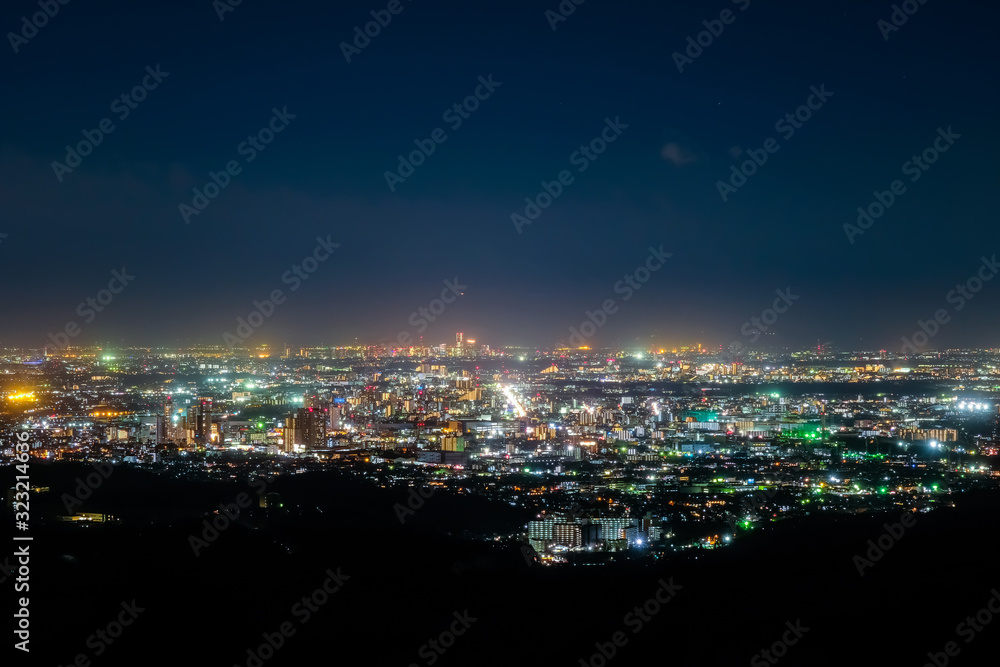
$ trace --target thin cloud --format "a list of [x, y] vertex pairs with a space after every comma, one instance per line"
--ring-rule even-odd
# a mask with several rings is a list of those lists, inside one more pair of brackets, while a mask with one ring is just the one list
[[680, 147], [677, 143], [672, 142], [665, 145], [661, 151], [661, 157], [677, 166], [681, 166], [685, 164], [691, 163], [696, 161], [696, 157], [692, 154]]

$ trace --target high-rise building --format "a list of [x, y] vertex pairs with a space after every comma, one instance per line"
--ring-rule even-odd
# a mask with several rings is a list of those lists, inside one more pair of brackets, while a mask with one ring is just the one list
[[634, 521], [630, 519], [622, 517], [602, 517], [594, 520], [595, 523], [600, 526], [600, 539], [607, 540], [624, 539], [626, 530], [634, 525]]
[[154, 444], [163, 444], [167, 442], [166, 430], [167, 426], [166, 418], [162, 415], [155, 415], [155, 423], [154, 430], [155, 434], [153, 440]]
[[297, 425], [297, 421], [295, 416], [290, 415], [285, 418], [285, 425], [283, 431], [283, 442], [282, 451], [287, 452], [293, 452], [296, 445], [301, 446], [301, 437], [298, 431]]
[[187, 439], [195, 443], [204, 445], [211, 441], [212, 428], [212, 398], [200, 397], [197, 403], [190, 406], [187, 411], [185, 428]]
[[446, 435], [441, 438], [441, 447], [442, 451], [455, 452], [465, 452], [465, 441], [464, 437], [450, 435]]
[[295, 415], [290, 415], [285, 419], [284, 438], [284, 452], [291, 452], [298, 448], [316, 448], [326, 446], [327, 420], [328, 414], [326, 410], [309, 407], [298, 408]]
[[582, 545], [583, 541], [581, 526], [577, 524], [565, 523], [555, 523], [553, 526], [553, 540], [557, 545], [569, 547], [578, 547]]
[[162, 422], [157, 422], [157, 444], [164, 444], [172, 439], [172, 426], [173, 406], [172, 397], [168, 396], [165, 402], [162, 415], [161, 414]]
[[302, 408], [298, 410], [298, 419], [300, 423], [301, 435], [304, 445], [311, 448], [322, 447], [326, 445], [326, 422], [327, 414], [325, 410], [317, 408]]
[[539, 541], [543, 543], [549, 543], [553, 538], [553, 528], [555, 524], [555, 519], [551, 518], [547, 518], [542, 520], [528, 522], [529, 539]]

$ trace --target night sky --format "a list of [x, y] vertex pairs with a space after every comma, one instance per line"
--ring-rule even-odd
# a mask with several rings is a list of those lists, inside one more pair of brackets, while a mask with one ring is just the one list
[[[634, 2], [587, 0], [553, 30], [545, 13], [559, 2], [446, 3], [402, 0], [400, 12], [347, 63], [341, 46], [389, 2], [269, 2], [245, 0], [221, 18], [210, 0], [142, 3], [72, 0], [25, 42], [5, 37], [0, 260], [5, 295], [0, 345], [43, 346], [72, 319], [82, 326], [73, 343], [156, 345], [223, 342], [223, 334], [277, 288], [287, 297], [247, 343], [326, 345], [420, 336], [409, 317], [456, 279], [467, 288], [423, 334], [428, 344], [454, 340], [455, 330], [489, 344], [555, 345], [609, 297], [619, 306], [592, 342], [626, 345], [747, 342], [740, 326], [772, 305], [776, 290], [789, 288], [799, 299], [776, 321], [774, 343], [794, 345], [829, 341], [845, 349], [895, 349], [939, 308], [952, 315], [930, 346], [996, 345], [1000, 280], [989, 282], [958, 312], [946, 296], [999, 250], [996, 208], [998, 170], [996, 3], [929, 0], [885, 39], [877, 23], [893, 14], [891, 2]], [[898, 178], [907, 189], [885, 213], [851, 243], [844, 227]], [[242, 171], [187, 224], [178, 208], [233, 159]], [[574, 177], [558, 198], [519, 233], [511, 218], [565, 169]], [[448, 138], [391, 192], [385, 174], [439, 127]], [[724, 202], [717, 185], [771, 137], [780, 148]], [[115, 127], [60, 183], [52, 165], [108, 117]], [[661, 246], [671, 257], [627, 303], [614, 285]], [[135, 279], [88, 323], [77, 312], [77, 304], [98, 293], [123, 266]], [[732, 22], [680, 72], [672, 56], [728, 8]], [[296, 291], [281, 276], [315, 250], [318, 236], [340, 245]], [[915, 183], [902, 170], [949, 126], [959, 137]], [[628, 127], [581, 173], [571, 156], [617, 118]], [[296, 116], [249, 162], [238, 146], [270, 122], [275, 108]], [[774, 126], [822, 86], [832, 94], [790, 138]], [[490, 77], [499, 84], [457, 128], [442, 115]], [[166, 75], [126, 117], [116, 100], [158, 66]], [[22, 17], [40, 11], [36, 2], [13, 0], [0, 10], [3, 33], [22, 31]]]

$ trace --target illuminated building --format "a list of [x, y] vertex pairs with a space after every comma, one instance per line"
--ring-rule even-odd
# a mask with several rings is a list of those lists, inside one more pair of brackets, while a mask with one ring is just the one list
[[457, 452], [461, 452], [465, 451], [465, 441], [464, 437], [450, 436], [444, 436], [441, 440], [441, 447], [442, 451]]
[[212, 400], [209, 398], [199, 398], [199, 402], [190, 406], [187, 411], [185, 427], [186, 437], [189, 441], [199, 444], [204, 444], [211, 441], [212, 425]]
[[282, 435], [283, 439], [282, 452], [293, 452], [296, 445], [301, 446], [301, 437], [297, 427], [297, 421], [295, 415], [286, 417]]
[[298, 408], [296, 414], [286, 417], [283, 437], [284, 441], [284, 452], [290, 452], [298, 448], [317, 448], [326, 446], [327, 420], [328, 412], [323, 409], [308, 407]]
[[327, 411], [317, 408], [301, 408], [298, 412], [299, 428], [301, 429], [303, 445], [312, 448], [325, 446], [326, 442], [326, 425]]
[[167, 441], [166, 432], [167, 425], [166, 418], [162, 415], [156, 415], [155, 418], [154, 435], [153, 442], [157, 444], [162, 444]]
[[577, 524], [563, 523], [556, 523], [552, 526], [553, 532], [553, 540], [558, 546], [575, 547], [583, 546], [583, 536], [581, 526]]
[[173, 406], [172, 397], [168, 396], [163, 408], [163, 413], [158, 417], [156, 425], [156, 444], [164, 444], [171, 440], [172, 430], [172, 424], [171, 420], [173, 411]]
[[910, 428], [906, 428], [901, 431], [902, 438], [909, 440], [935, 440], [945, 442], [954, 442], [958, 440], [958, 433], [956, 429], [934, 428], [928, 429]]
[[595, 519], [594, 522], [600, 526], [600, 539], [609, 540], [624, 539], [626, 530], [635, 524], [631, 519], [620, 517], [605, 517]]
[[536, 551], [540, 552], [544, 551], [553, 538], [555, 519], [551, 518], [541, 520], [528, 522], [528, 531], [529, 543]]

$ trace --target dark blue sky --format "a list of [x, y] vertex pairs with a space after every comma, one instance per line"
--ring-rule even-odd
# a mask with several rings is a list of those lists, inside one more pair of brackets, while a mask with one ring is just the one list
[[[949, 289], [975, 275], [983, 257], [1000, 252], [995, 201], [998, 179], [996, 5], [930, 0], [885, 40], [876, 23], [893, 13], [890, 2], [778, 3], [756, 0], [659, 3], [588, 0], [553, 31], [544, 14], [559, 2], [458, 3], [402, 2], [403, 10], [348, 64], [339, 46], [388, 2], [310, 3], [245, 0], [220, 21], [211, 2], [74, 2], [66, 5], [16, 53], [5, 39], [3, 116], [0, 267], [6, 294], [0, 344], [42, 345], [71, 319], [82, 326], [74, 342], [157, 344], [222, 341], [222, 336], [275, 288], [288, 297], [248, 341], [321, 345], [417, 335], [409, 315], [441, 294], [444, 280], [457, 278], [468, 290], [423, 332], [428, 342], [451, 341], [456, 330], [486, 343], [552, 345], [610, 297], [620, 306], [593, 341], [746, 342], [740, 327], [772, 304], [775, 290], [788, 287], [801, 298], [775, 323], [776, 342], [832, 341], [845, 348], [892, 348], [941, 307], [953, 315], [930, 345], [996, 345], [1000, 280], [988, 284], [958, 313], [946, 299]], [[906, 182], [906, 193], [852, 245], [842, 227], [896, 179]], [[575, 180], [535, 222], [518, 234], [510, 216], [567, 168]], [[383, 173], [440, 126], [449, 138], [391, 193]], [[772, 136], [781, 148], [724, 203], [715, 184]], [[177, 208], [232, 159], [243, 171], [187, 225]], [[736, 19], [680, 74], [671, 55], [728, 7]], [[108, 116], [116, 128], [59, 183], [51, 165]], [[614, 291], [615, 282], [644, 263], [651, 245], [674, 254], [627, 303]], [[582, 174], [570, 163], [570, 154], [599, 135], [608, 116], [629, 126]], [[89, 323], [77, 313], [77, 304], [96, 294], [123, 265], [136, 279]], [[915, 183], [901, 169], [949, 126], [962, 137]], [[453, 132], [441, 116], [489, 75], [502, 85]], [[297, 117], [249, 164], [238, 145], [267, 124], [275, 106]], [[834, 95], [787, 141], [774, 126], [822, 84]], [[281, 277], [328, 236], [340, 246], [296, 292]], [[109, 106], [157, 65], [170, 74], [122, 121]], [[21, 30], [21, 17], [39, 11], [37, 3], [17, 0], [0, 9], [3, 33]]]

